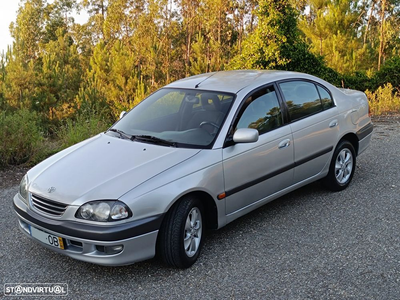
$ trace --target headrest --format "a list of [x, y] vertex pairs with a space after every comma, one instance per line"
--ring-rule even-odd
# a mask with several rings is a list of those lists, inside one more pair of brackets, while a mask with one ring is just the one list
[[[215, 110], [220, 111], [221, 109], [220, 101], [217, 95], [212, 93], [203, 93], [201, 96], [201, 101], [202, 105], [205, 110]], [[210, 102], [211, 99], [211, 104]]]

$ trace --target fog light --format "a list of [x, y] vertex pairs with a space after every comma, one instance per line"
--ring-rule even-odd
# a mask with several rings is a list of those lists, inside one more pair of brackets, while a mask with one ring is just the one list
[[101, 246], [97, 245], [96, 247], [97, 251], [102, 252], [108, 255], [116, 254], [122, 252], [123, 248], [123, 245], [105, 246]]

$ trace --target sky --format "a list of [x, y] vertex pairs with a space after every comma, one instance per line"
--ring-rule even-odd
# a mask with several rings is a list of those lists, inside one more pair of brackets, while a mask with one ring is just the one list
[[7, 45], [11, 45], [13, 40], [10, 35], [9, 28], [10, 23], [16, 20], [16, 17], [18, 8], [19, 0], [9, 0], [7, 1], [2, 2], [0, 8], [0, 53], [7, 50]]
[[[12, 45], [13, 40], [10, 34], [9, 28], [10, 22], [15, 22], [19, 5], [20, 0], [3, 0], [0, 6], [0, 53], [7, 51], [7, 45]], [[84, 23], [87, 18], [87, 14], [81, 11], [80, 15], [74, 15], [75, 23]], [[50, 3], [54, 1], [50, 0], [46, 2]]]

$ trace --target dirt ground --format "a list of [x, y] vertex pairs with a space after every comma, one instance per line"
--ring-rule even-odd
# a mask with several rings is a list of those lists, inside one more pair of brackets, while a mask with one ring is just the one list
[[0, 189], [4, 189], [13, 186], [18, 185], [21, 180], [23, 176], [29, 169], [29, 167], [21, 166], [15, 166], [11, 167], [8, 167], [8, 168], [4, 170], [0, 170]]
[[[2, 189], [17, 185], [18, 185], [24, 174], [29, 170], [30, 166], [12, 166], [0, 171], [0, 189]], [[396, 114], [394, 115], [389, 115], [374, 117], [372, 119], [374, 123], [382, 125], [387, 125], [400, 126], [400, 114]]]

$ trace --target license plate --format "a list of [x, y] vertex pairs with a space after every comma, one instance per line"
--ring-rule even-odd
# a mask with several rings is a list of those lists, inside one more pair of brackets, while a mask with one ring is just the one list
[[30, 226], [30, 232], [32, 237], [48, 245], [61, 249], [65, 249], [64, 246], [64, 242], [62, 238], [48, 233], [35, 228], [36, 227]]

